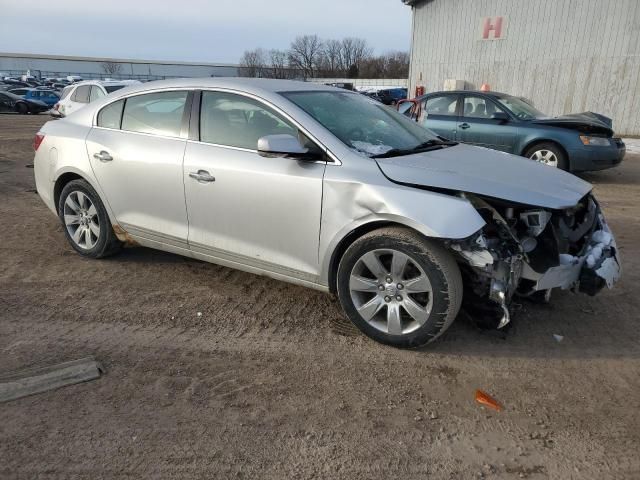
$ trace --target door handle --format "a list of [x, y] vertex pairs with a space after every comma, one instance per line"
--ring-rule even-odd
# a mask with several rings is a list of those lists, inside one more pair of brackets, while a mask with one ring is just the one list
[[94, 153], [93, 157], [103, 162], [113, 161], [113, 158], [108, 152], [103, 150], [98, 153]]
[[188, 176], [200, 182], [209, 183], [215, 181], [215, 177], [214, 177], [208, 173], [210, 172], [203, 170], [199, 170], [196, 172], [190, 172]]
[[469, 127], [471, 126], [467, 123], [463, 123], [459, 125], [460, 128], [465, 129], [471, 128]]

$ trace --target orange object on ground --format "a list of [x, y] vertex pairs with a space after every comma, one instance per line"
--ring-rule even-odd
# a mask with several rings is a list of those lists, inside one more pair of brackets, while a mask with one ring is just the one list
[[490, 87], [489, 84], [483, 83], [481, 86], [480, 91], [486, 92], [484, 91], [490, 91]]
[[479, 403], [493, 409], [497, 411], [502, 411], [503, 408], [498, 402], [485, 392], [481, 390], [476, 390], [475, 395], [475, 400]]

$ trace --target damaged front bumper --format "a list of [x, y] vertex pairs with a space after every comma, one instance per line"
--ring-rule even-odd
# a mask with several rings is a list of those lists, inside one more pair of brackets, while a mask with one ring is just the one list
[[451, 242], [449, 246], [459, 257], [465, 282], [465, 307], [474, 313], [492, 317], [492, 324], [499, 328], [510, 322], [509, 306], [514, 295], [540, 297], [548, 301], [551, 290], [555, 288], [566, 289], [594, 295], [604, 287], [612, 288], [621, 275], [621, 261], [614, 237], [606, 222], [598, 204], [591, 195], [587, 195], [573, 208], [559, 211], [503, 205], [495, 207], [479, 197], [465, 195], [485, 218], [487, 225], [473, 236], [462, 241]]

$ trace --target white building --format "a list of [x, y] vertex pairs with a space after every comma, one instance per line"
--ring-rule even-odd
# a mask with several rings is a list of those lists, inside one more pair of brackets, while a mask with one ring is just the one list
[[409, 85], [410, 96], [416, 93], [416, 87], [423, 87], [426, 92], [444, 89], [445, 80], [456, 80], [467, 89], [479, 89], [482, 84], [488, 84], [490, 89], [528, 98], [541, 110], [551, 115], [592, 111], [612, 117], [617, 134], [640, 135], [640, 0], [403, 0], [412, 10], [412, 40]]
[[28, 70], [34, 75], [44, 77], [65, 77], [69, 75], [79, 75], [85, 78], [130, 78], [144, 80], [149, 80], [178, 77], [238, 76], [238, 65], [224, 64], [128, 59], [103, 58], [70, 56], [24, 54], [18, 53], [0, 53], [0, 71], [10, 76], [24, 74]]

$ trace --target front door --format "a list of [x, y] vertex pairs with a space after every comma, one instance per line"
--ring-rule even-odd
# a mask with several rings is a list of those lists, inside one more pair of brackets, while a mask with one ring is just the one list
[[496, 111], [509, 115], [490, 99], [486, 97], [467, 95], [464, 99], [462, 113], [458, 127], [458, 140], [465, 143], [513, 153], [517, 142], [518, 128], [512, 120], [496, 119], [491, 118]]
[[212, 91], [203, 91], [199, 119], [199, 138], [188, 141], [184, 166], [184, 180], [189, 222], [189, 244], [194, 253], [225, 261], [229, 264], [238, 264], [314, 281], [319, 271], [318, 250], [323, 178], [326, 163], [279, 157], [263, 157], [256, 151], [259, 137], [274, 134], [300, 135], [296, 127], [273, 109], [258, 100], [242, 95]]
[[188, 96], [188, 91], [172, 91], [138, 95], [109, 104], [99, 112], [96, 126], [92, 129], [87, 138], [87, 150], [94, 173], [118, 222], [129, 233], [187, 249], [188, 230], [182, 171], [186, 139], [186, 121], [183, 117]]

